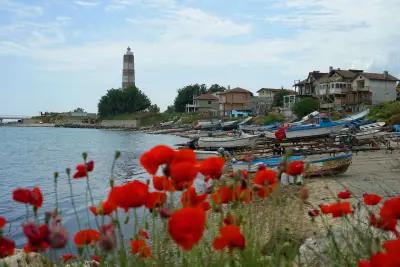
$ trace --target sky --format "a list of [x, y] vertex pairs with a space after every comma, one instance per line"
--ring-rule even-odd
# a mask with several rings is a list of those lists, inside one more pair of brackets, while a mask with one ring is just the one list
[[306, 78], [308, 72], [313, 70], [328, 71], [330, 65], [336, 68], [354, 68], [377, 72], [388, 70], [390, 74], [400, 77], [400, 0], [173, 0], [0, 0], [0, 115], [38, 115], [40, 111], [64, 112], [80, 107], [90, 112], [96, 112], [99, 99], [108, 89], [121, 87], [122, 71], [122, 57], [129, 45], [135, 54], [136, 86], [163, 110], [172, 103], [178, 89], [188, 84], [201, 83], [209, 85], [216, 83], [225, 86], [245, 88], [254, 92], [263, 87], [275, 88], [290, 88], [296, 80]]

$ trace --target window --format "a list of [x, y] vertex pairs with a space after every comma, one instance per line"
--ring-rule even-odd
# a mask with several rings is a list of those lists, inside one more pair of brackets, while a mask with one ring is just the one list
[[210, 105], [212, 101], [208, 101], [209, 106]]
[[336, 88], [339, 88], [339, 85], [341, 84], [336, 83]]

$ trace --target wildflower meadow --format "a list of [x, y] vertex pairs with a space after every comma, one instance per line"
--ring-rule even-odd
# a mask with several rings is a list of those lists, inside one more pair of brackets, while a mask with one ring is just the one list
[[[397, 226], [400, 215], [400, 195], [385, 199], [371, 192], [365, 192], [362, 200], [356, 201], [348, 189], [338, 193], [335, 202], [322, 204], [315, 207], [307, 202], [308, 192], [306, 185], [280, 185], [280, 173], [261, 165], [255, 175], [243, 170], [236, 173], [224, 172], [225, 160], [219, 157], [212, 157], [199, 161], [193, 151], [188, 149], [176, 150], [164, 145], [158, 145], [147, 151], [140, 158], [140, 163], [152, 178], [146, 181], [134, 180], [117, 185], [114, 178], [114, 166], [120, 155], [116, 152], [109, 181], [109, 191], [105, 192], [103, 201], [98, 202], [93, 199], [90, 186], [91, 174], [96, 164], [84, 153], [82, 163], [77, 165], [75, 172], [67, 169], [65, 175], [55, 173], [54, 178], [54, 192], [56, 197], [53, 210], [41, 211], [44, 198], [40, 188], [17, 188], [9, 194], [17, 206], [26, 208], [26, 218], [20, 229], [27, 238], [22, 250], [27, 253], [41, 253], [41, 266], [69, 265], [74, 266], [318, 266], [322, 264], [309, 261], [301, 253], [301, 247], [309, 232], [313, 231], [317, 223], [323, 225], [326, 238], [324, 251], [315, 251], [314, 258], [323, 258], [328, 266], [390, 267], [400, 266], [400, 236]], [[72, 206], [76, 215], [77, 232], [71, 234], [63, 225], [63, 211], [59, 209], [57, 194], [57, 180], [68, 179]], [[74, 199], [74, 181], [85, 178], [89, 196], [87, 213], [94, 218], [95, 224], [94, 228], [83, 228], [82, 218], [78, 216]], [[17, 252], [13, 241], [1, 230], [0, 238], [0, 266], [7, 266], [6, 258]], [[287, 162], [281, 171], [293, 177], [303, 174], [306, 167], [302, 161]], [[337, 230], [332, 229], [332, 221], [340, 220], [341, 228]], [[123, 225], [133, 221], [133, 227], [128, 231], [123, 231]], [[4, 228], [7, 223], [7, 218], [0, 217], [0, 228]]]

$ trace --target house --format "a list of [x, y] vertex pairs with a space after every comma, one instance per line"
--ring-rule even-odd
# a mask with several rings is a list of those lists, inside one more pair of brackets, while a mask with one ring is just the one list
[[[300, 81], [295, 82], [294, 87], [300, 97], [303, 96], [316, 96], [316, 86], [317, 88], [319, 84], [318, 81], [322, 78], [326, 77], [330, 74], [328, 73], [323, 73], [319, 71], [311, 71], [313, 72], [309, 72], [307, 79]], [[330, 67], [331, 71], [332, 67]]]
[[295, 87], [298, 91], [300, 97], [305, 96], [317, 97], [320, 102], [320, 110], [325, 111], [346, 111], [357, 112], [363, 110], [368, 106], [382, 103], [392, 101], [396, 99], [396, 83], [398, 79], [390, 74], [386, 71], [382, 73], [370, 73], [355, 69], [343, 70], [330, 67], [328, 73], [323, 73], [315, 71], [309, 73], [308, 79], [295, 83]]
[[206, 94], [202, 94], [198, 96], [193, 98], [193, 103], [191, 104], [186, 104], [186, 112], [189, 113], [194, 112], [205, 113], [209, 113], [215, 115], [219, 114], [218, 113], [219, 103], [218, 104], [219, 98], [213, 94], [207, 93]]
[[220, 116], [230, 116], [233, 110], [240, 111], [252, 111], [252, 101], [253, 93], [248, 90], [241, 88], [237, 87], [237, 88], [230, 89], [223, 92], [218, 92], [219, 102], [219, 110]]
[[255, 103], [256, 110], [256, 114], [265, 114], [266, 112], [271, 110], [273, 106], [275, 96], [279, 93], [284, 92], [290, 94], [295, 94], [295, 91], [288, 89], [284, 89], [283, 87], [279, 89], [271, 88], [262, 88], [257, 91], [258, 95], [258, 99]]

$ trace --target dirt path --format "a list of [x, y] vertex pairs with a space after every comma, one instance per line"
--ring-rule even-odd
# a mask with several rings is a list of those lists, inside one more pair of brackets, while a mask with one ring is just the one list
[[308, 180], [308, 185], [310, 192], [310, 202], [316, 205], [332, 201], [335, 197], [336, 193], [346, 188], [350, 189], [354, 197], [361, 199], [363, 192], [376, 193], [386, 197], [400, 194], [400, 151], [398, 150], [392, 153], [384, 151], [361, 152], [353, 155], [353, 159], [352, 164], [346, 173], [333, 177], [327, 177], [312, 179]]

